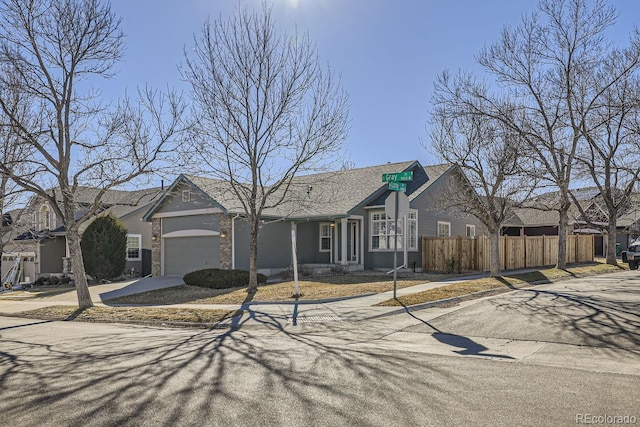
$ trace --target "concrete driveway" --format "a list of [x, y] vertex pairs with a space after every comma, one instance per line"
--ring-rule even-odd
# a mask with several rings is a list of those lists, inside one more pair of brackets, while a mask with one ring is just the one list
[[[176, 286], [183, 284], [182, 277], [174, 276], [167, 276], [163, 277], [151, 277], [130, 281], [117, 282], [99, 285], [95, 285], [89, 286], [89, 291], [93, 302], [97, 304], [101, 304], [112, 298]], [[77, 295], [74, 288], [69, 288], [69, 291], [60, 294], [29, 300], [0, 300], [0, 312], [9, 313], [14, 313], [52, 305], [77, 305]]]
[[[152, 277], [142, 278], [138, 280], [129, 282], [124, 282], [124, 286], [115, 286], [111, 288], [107, 285], [101, 285], [105, 288], [96, 289], [96, 293], [100, 300], [100, 302], [110, 299], [123, 296], [171, 287], [178, 286], [184, 284], [182, 277], [178, 276], [164, 276], [162, 277]], [[92, 291], [92, 298], [94, 294]]]

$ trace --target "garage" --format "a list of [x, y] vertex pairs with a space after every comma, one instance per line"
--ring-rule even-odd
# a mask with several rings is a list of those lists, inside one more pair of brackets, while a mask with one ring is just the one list
[[219, 236], [212, 236], [197, 236], [181, 237], [163, 236], [164, 246], [164, 275], [169, 276], [182, 276], [187, 273], [197, 270], [207, 268], [219, 268]]

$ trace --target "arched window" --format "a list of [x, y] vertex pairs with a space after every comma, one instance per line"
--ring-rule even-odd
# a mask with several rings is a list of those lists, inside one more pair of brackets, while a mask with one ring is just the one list
[[50, 213], [48, 205], [44, 204], [40, 209], [39, 228], [41, 230], [49, 229], [51, 228], [51, 224]]

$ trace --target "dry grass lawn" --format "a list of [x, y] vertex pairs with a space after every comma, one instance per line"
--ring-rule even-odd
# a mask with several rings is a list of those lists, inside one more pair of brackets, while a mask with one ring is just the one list
[[114, 307], [96, 306], [80, 311], [77, 306], [68, 306], [60, 305], [26, 311], [16, 314], [16, 316], [29, 318], [60, 321], [65, 320], [97, 321], [110, 322], [155, 322], [159, 321], [173, 323], [193, 323], [214, 324], [241, 313], [233, 310], [204, 309], [141, 307]]
[[[184, 285], [116, 298], [109, 300], [109, 304], [240, 304], [250, 301], [261, 301], [265, 302], [293, 300], [295, 286], [293, 281], [260, 285], [256, 294], [250, 300], [245, 287], [219, 290]], [[385, 292], [393, 289], [393, 280], [389, 276], [375, 275], [337, 275], [339, 276], [316, 277], [311, 280], [299, 281], [300, 300], [311, 300], [340, 298]], [[452, 276], [441, 276], [430, 275], [428, 280], [426, 275], [420, 278], [406, 277], [397, 279], [398, 289], [424, 283], [439, 278]]]
[[16, 290], [4, 293], [0, 293], [0, 299], [5, 300], [37, 299], [62, 294], [69, 292], [72, 292], [76, 289], [72, 286], [44, 286], [40, 287], [29, 288], [22, 290]]
[[508, 275], [497, 278], [487, 278], [465, 281], [444, 286], [422, 292], [401, 296], [396, 299], [392, 299], [376, 304], [380, 306], [408, 306], [468, 295], [477, 292], [494, 290], [499, 293], [528, 286], [537, 283], [548, 283], [574, 277], [582, 277], [625, 270], [623, 266], [617, 267], [602, 263], [593, 264], [573, 266], [563, 270], [553, 268], [527, 273]]
[[[18, 313], [14, 316], [51, 320], [73, 320], [115, 322], [159, 322], [179, 324], [184, 323], [213, 325], [242, 312], [234, 310], [166, 307], [131, 307], [99, 306], [80, 311], [77, 306], [53, 306]], [[426, 291], [407, 295], [378, 304], [382, 306], [408, 306], [455, 297], [461, 297], [482, 291], [492, 290], [497, 293], [520, 288], [536, 283], [548, 283], [572, 277], [581, 277], [618, 271], [629, 267], [625, 265], [617, 267], [601, 263], [570, 266], [567, 270], [545, 269], [528, 273], [506, 275], [499, 278], [484, 278], [448, 284]], [[230, 304], [237, 305], [250, 301], [285, 301], [293, 299], [294, 282], [288, 281], [279, 283], [260, 285], [256, 294], [249, 298], [245, 288], [217, 290], [184, 285], [109, 300], [110, 304], [165, 305], [176, 304]], [[310, 300], [340, 298], [385, 292], [393, 289], [393, 278], [384, 275], [350, 274], [314, 278], [298, 282], [302, 300]], [[455, 276], [417, 274], [410, 277], [398, 277], [398, 289]], [[68, 287], [60, 288], [49, 287], [21, 292], [29, 298], [40, 298], [73, 290]], [[20, 298], [20, 291], [4, 295], [13, 299]]]

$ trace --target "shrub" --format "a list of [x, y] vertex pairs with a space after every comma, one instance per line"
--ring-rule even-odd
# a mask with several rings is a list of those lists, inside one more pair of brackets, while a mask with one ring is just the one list
[[[242, 270], [203, 269], [188, 273], [183, 278], [186, 285], [196, 286], [217, 289], [225, 289], [235, 287], [239, 287], [248, 286], [249, 280], [249, 272]], [[259, 284], [266, 282], [267, 278], [264, 274], [258, 274], [257, 279]]]
[[70, 284], [70, 278], [67, 276], [57, 277], [59, 276], [41, 276], [34, 281], [35, 286], [50, 286], [48, 285], [54, 286], [65, 285], [65, 286]]
[[82, 235], [81, 246], [86, 273], [93, 277], [97, 281], [104, 279], [111, 279], [120, 276], [126, 268], [127, 230], [118, 219], [111, 215], [107, 215], [98, 217], [90, 224]]

